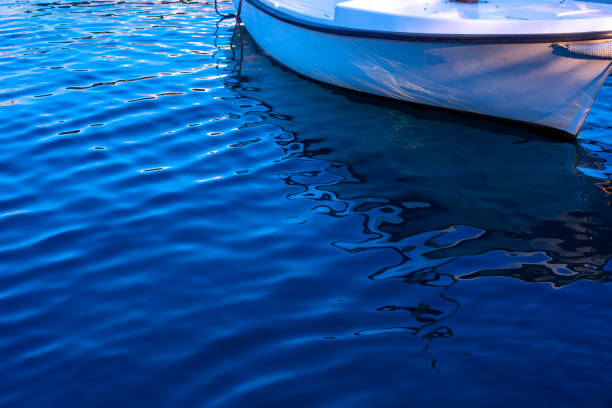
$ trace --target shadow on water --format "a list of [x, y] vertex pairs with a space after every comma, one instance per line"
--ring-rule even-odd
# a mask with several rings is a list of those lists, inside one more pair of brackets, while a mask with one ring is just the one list
[[[450, 297], [448, 289], [460, 281], [498, 277], [514, 278], [527, 283], [548, 283], [554, 288], [562, 288], [578, 281], [612, 282], [612, 195], [609, 190], [610, 178], [591, 177], [582, 170], [592, 168], [600, 169], [607, 160], [591, 151], [606, 152], [605, 143], [585, 141], [561, 143], [542, 136], [540, 132], [504, 122], [395, 102], [308, 81], [267, 58], [244, 31], [234, 53], [240, 53], [239, 83], [231, 85], [241, 95], [260, 101], [270, 108], [265, 121], [275, 124], [291, 134], [292, 138], [278, 143], [289, 147], [286, 160], [301, 161], [300, 170], [278, 176], [288, 185], [300, 187], [300, 191], [286, 198], [313, 201], [312, 211], [339, 218], [357, 216], [362, 220], [362, 238], [353, 242], [336, 241], [331, 245], [351, 253], [375, 250], [393, 251], [389, 264], [372, 271], [369, 277], [373, 281], [394, 279], [407, 284], [438, 288], [441, 305], [436, 307], [424, 302], [409, 306], [385, 305], [375, 309], [382, 312], [408, 311], [415, 324], [400, 327], [358, 330], [355, 335], [406, 332], [427, 340], [450, 337], [454, 333], [445, 321], [458, 312], [460, 301]], [[584, 148], [594, 143], [600, 149]]]

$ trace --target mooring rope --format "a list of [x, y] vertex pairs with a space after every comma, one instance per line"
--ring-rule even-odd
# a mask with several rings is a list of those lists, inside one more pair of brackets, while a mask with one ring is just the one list
[[230, 18], [235, 18], [235, 23], [230, 42], [230, 47], [232, 51], [232, 60], [236, 60], [235, 49], [235, 42], [236, 38], [240, 38], [240, 57], [238, 61], [238, 75], [240, 75], [243, 57], [242, 34], [241, 29], [242, 25], [241, 16], [241, 12], [243, 0], [238, 0], [238, 4], [235, 14], [231, 13], [223, 13], [219, 11], [218, 4], [218, 0], [214, 0], [214, 7], [216, 14], [222, 17], [216, 22], [215, 39], [215, 45], [218, 49], [217, 42], [218, 32], [219, 28], [219, 24], [224, 20]]
[[[218, 0], [214, 0], [214, 4], [215, 12], [220, 16], [223, 18], [231, 18], [236, 17], [236, 14], [229, 13], [229, 14], [222, 13], [219, 11], [218, 4]], [[241, 0], [239, 4], [239, 11], [242, 3], [242, 0]], [[239, 14], [239, 12], [238, 10], [238, 14]]]
[[237, 21], [237, 24], [240, 25], [241, 21], [241, 11], [243, 0], [239, 0], [239, 2], [236, 14], [235, 16]]

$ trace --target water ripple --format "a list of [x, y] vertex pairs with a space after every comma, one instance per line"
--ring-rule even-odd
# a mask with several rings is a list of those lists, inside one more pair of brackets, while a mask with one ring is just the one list
[[0, 406], [404, 406], [481, 405], [502, 406], [608, 406], [610, 377], [609, 283], [612, 279], [612, 148], [609, 136], [611, 85], [607, 81], [576, 144], [553, 142], [520, 127], [376, 99], [312, 83], [272, 63], [242, 30], [235, 33], [233, 19], [218, 19], [211, 2], [161, 1], [3, 2], [0, 11], [0, 229]]

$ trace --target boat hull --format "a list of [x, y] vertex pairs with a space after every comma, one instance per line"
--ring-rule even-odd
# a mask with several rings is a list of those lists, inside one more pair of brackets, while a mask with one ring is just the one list
[[579, 131], [598, 92], [612, 69], [612, 61], [575, 55], [552, 43], [436, 42], [373, 38], [334, 34], [292, 23], [276, 17], [247, 0], [242, 3], [241, 18], [252, 37], [269, 55], [294, 71], [318, 81], [358, 91], [409, 102], [502, 118], [555, 129], [575, 137]]

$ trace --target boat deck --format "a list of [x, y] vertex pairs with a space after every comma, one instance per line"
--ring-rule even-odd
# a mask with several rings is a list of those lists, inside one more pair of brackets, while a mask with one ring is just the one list
[[603, 3], [582, 1], [540, 0], [536, 3], [531, 0], [490, 0], [478, 3], [463, 3], [446, 0], [378, 0], [374, 2], [370, 0], [349, 0], [336, 2], [336, 6], [343, 9], [381, 13], [399, 16], [425, 17], [452, 20], [562, 20], [612, 17], [612, 5]]
[[445, 0], [311, 0], [257, 0], [268, 7], [292, 17], [333, 27], [372, 31], [403, 33], [478, 35], [513, 35], [612, 32], [612, 4], [596, 2], [565, 0], [541, 0], [535, 3], [531, 0], [492, 0], [476, 3], [462, 3]]
[[368, 0], [350, 0], [337, 3], [334, 24], [338, 26], [371, 30], [407, 32], [469, 34], [535, 34], [572, 33], [602, 31], [612, 31], [612, 4], [577, 1], [541, 0], [537, 3], [527, 0], [492, 0], [476, 4], [452, 2], [445, 0], [379, 0], [375, 2]]

